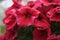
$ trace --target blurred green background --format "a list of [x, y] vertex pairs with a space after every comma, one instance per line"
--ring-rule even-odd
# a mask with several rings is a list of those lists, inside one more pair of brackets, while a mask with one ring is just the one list
[[2, 21], [5, 16], [5, 14], [4, 13], [7, 8], [13, 4], [11, 0], [0, 0], [0, 35], [4, 33], [5, 31], [5, 27]]

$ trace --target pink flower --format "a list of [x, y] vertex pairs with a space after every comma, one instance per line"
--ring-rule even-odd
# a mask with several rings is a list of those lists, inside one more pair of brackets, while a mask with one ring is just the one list
[[57, 40], [57, 36], [55, 35], [50, 35], [48, 38], [48, 40]]
[[[57, 7], [58, 6], [60, 5], [58, 4], [52, 4], [48, 6], [45, 6], [41, 3], [37, 1], [36, 3], [35, 1], [35, 5], [32, 7], [45, 15], [49, 10]], [[38, 5], [37, 6], [37, 4], [38, 4]]]
[[6, 31], [5, 35], [5, 39], [8, 40], [14, 40], [17, 35], [17, 32], [11, 31]]
[[12, 0], [15, 5], [21, 5], [22, 0]]
[[35, 18], [34, 22], [34, 26], [37, 27], [41, 26], [45, 28], [49, 28], [50, 25], [49, 24], [46, 17], [45, 18], [45, 14], [44, 16], [41, 12], [37, 18]]
[[9, 8], [5, 11], [5, 15], [11, 14], [9, 13], [13, 8], [13, 6]]
[[38, 17], [34, 20], [34, 27], [36, 28], [33, 32], [33, 34], [34, 40], [47, 40], [47, 38], [51, 33], [50, 26], [45, 16], [41, 13], [40, 13]]
[[51, 22], [52, 21], [56, 21], [56, 22], [60, 21], [60, 7], [55, 7], [57, 8], [52, 9], [49, 11], [48, 11], [47, 15]]
[[6, 16], [3, 20], [3, 22], [5, 25], [7, 30], [11, 29], [12, 28], [16, 25], [16, 20], [15, 16], [10, 14], [11, 15]]
[[39, 12], [36, 10], [29, 7], [22, 7], [19, 11], [18, 9], [17, 18], [17, 24], [20, 26], [25, 26], [23, 27], [28, 26], [32, 25], [33, 22], [36, 17], [38, 16]]
[[32, 8], [34, 8], [45, 15], [46, 15], [47, 12], [54, 7], [53, 5], [45, 6], [42, 4], [38, 5], [37, 5]]
[[0, 35], [0, 40], [4, 40], [5, 36], [4, 38], [4, 35]]
[[5, 13], [6, 16], [11, 14], [14, 15], [16, 14], [16, 10], [20, 9], [22, 6], [23, 5], [16, 5], [14, 4], [6, 10]]
[[47, 29], [42, 29], [38, 30], [36, 27], [33, 32], [33, 40], [47, 40], [48, 36], [48, 32]]
[[60, 1], [58, 0], [38, 0], [46, 6], [50, 5], [51, 4], [60, 4]]
[[28, 6], [32, 8], [35, 8], [39, 6], [41, 7], [41, 3], [37, 1], [30, 1], [27, 3], [27, 7]]
[[[30, 26], [34, 27], [34, 29], [32, 33], [33, 35], [33, 40], [60, 40], [60, 35], [56, 36], [57, 35], [51, 35], [51, 30], [50, 26], [54, 26], [49, 24], [51, 23], [49, 22], [53, 21], [60, 22], [60, 0], [27, 0], [30, 1], [26, 4], [28, 5], [23, 6], [22, 4], [23, 0], [11, 0], [13, 1], [13, 5], [10, 7], [5, 11], [5, 15], [6, 15], [4, 19], [3, 20], [4, 25], [5, 23], [6, 29], [6, 33], [4, 35], [0, 36], [0, 40], [17, 40], [15, 38], [19, 39], [16, 37], [20, 35], [18, 34], [21, 28], [23, 28], [30, 27]], [[32, 31], [32, 30], [31, 29], [31, 31]]]
[[32, 7], [34, 6], [35, 2], [33, 1], [29, 1], [27, 4], [27, 6]]
[[18, 32], [20, 29], [18, 25], [17, 24], [10, 30], [6, 30], [5, 36], [5, 40], [15, 40], [16, 36], [17, 38]]
[[60, 35], [58, 35], [57, 38], [57, 40], [60, 40]]

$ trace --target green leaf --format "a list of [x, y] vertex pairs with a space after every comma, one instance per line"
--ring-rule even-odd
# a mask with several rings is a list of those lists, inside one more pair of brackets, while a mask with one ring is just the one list
[[18, 34], [18, 38], [17, 36], [16, 40], [33, 40], [33, 37], [32, 32], [34, 28], [32, 26], [28, 26], [30, 27], [20, 29], [19, 33]]

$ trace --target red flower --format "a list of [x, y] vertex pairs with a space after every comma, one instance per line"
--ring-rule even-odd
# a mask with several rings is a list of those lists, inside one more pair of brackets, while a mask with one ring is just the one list
[[50, 5], [51, 4], [60, 4], [60, 1], [58, 0], [38, 0], [46, 6]]
[[14, 5], [10, 6], [14, 8], [11, 8], [16, 10], [21, 8], [22, 6], [23, 5], [19, 5], [15, 4], [17, 5], [13, 4]]
[[57, 40], [57, 39], [56, 35], [50, 35], [48, 38], [48, 40]]
[[[33, 36], [33, 40], [60, 40], [60, 35], [56, 36], [57, 35], [51, 35], [51, 31], [50, 24], [49, 25], [50, 21], [53, 21], [60, 22], [60, 0], [28, 0], [30, 1], [26, 4], [28, 5], [23, 6], [22, 3], [23, 0], [11, 0], [13, 1], [13, 5], [5, 11], [6, 16], [3, 20], [4, 25], [5, 23], [6, 29], [6, 33], [4, 35], [0, 36], [0, 40], [16, 40], [15, 37], [16, 39], [18, 32], [19, 34], [20, 28], [20, 27], [23, 28], [27, 27], [32, 25], [34, 27], [34, 31], [32, 32]], [[47, 17], [48, 17], [48, 18], [47, 19]], [[50, 19], [50, 20], [49, 21], [49, 19]]]
[[19, 11], [18, 9], [17, 18], [17, 24], [20, 26], [28, 26], [32, 25], [33, 22], [36, 17], [38, 16], [39, 12], [36, 10], [29, 7], [22, 7]]
[[11, 0], [13, 1], [15, 5], [21, 5], [22, 0]]
[[13, 6], [9, 8], [5, 11], [5, 15], [11, 14], [9, 13], [13, 8]]
[[21, 5], [17, 5], [13, 4], [12, 6], [8, 8], [5, 12], [6, 15], [11, 15], [9, 14], [15, 15], [16, 14], [16, 10], [20, 9], [22, 6]]
[[33, 7], [35, 2], [33, 1], [29, 1], [27, 4], [27, 6], [32, 7]]
[[20, 29], [18, 25], [17, 27], [17, 23], [11, 30], [6, 30], [5, 36], [5, 40], [15, 40], [15, 39], [17, 36], [19, 29]]
[[3, 22], [6, 26], [7, 31], [8, 30], [12, 28], [16, 25], [16, 19], [14, 15], [10, 15], [6, 16], [3, 20]]
[[46, 14], [46, 12], [47, 12], [54, 7], [53, 5], [55, 4], [48, 5], [50, 6], [45, 6], [41, 3], [38, 1], [33, 2], [35, 1], [29, 1], [27, 5], [28, 6], [35, 9], [44, 14]]
[[1, 35], [0, 36], [0, 40], [15, 40], [15, 39], [17, 36], [19, 29], [20, 29], [17, 25], [17, 24], [14, 26], [15, 27], [10, 30], [6, 30], [5, 34]]
[[33, 31], [34, 39], [35, 40], [47, 40], [47, 37], [51, 34], [50, 30], [50, 26], [46, 18], [43, 14], [40, 13], [38, 17], [34, 20], [34, 27], [35, 27], [37, 28]]
[[32, 8], [35, 8], [39, 6], [41, 7], [41, 3], [37, 1], [30, 1], [27, 3], [27, 7], [28, 6]]
[[0, 35], [0, 40], [4, 40], [4, 35]]
[[60, 7], [56, 7], [56, 8], [50, 10], [47, 14], [48, 18], [49, 16], [50, 21], [57, 21], [55, 22], [60, 21]]
[[34, 28], [33, 35], [33, 40], [47, 40], [48, 36], [48, 32], [47, 29], [39, 29], [38, 31], [37, 27], [35, 30]]
[[17, 35], [17, 32], [11, 31], [6, 31], [5, 36], [5, 40], [14, 40]]
[[41, 12], [37, 18], [36, 17], [34, 21], [34, 25], [35, 27], [39, 26], [37, 27], [42, 26], [45, 28], [49, 28], [50, 25], [49, 24], [46, 17], [45, 18], [45, 14], [44, 16]]
[[60, 40], [60, 35], [58, 35], [57, 38], [57, 40]]
[[46, 13], [47, 12], [51, 9], [55, 7], [53, 5], [45, 6], [42, 4], [38, 5], [36, 7], [36, 5], [32, 8], [34, 8], [45, 15]]
[[28, 0], [31, 1], [37, 1], [35, 0]]

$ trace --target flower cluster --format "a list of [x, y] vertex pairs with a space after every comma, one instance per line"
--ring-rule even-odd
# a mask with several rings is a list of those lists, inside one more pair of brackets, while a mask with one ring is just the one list
[[[29, 27], [33, 26], [34, 30], [32, 31], [33, 39], [34, 40], [60, 40], [60, 36], [58, 35], [56, 35], [52, 34], [51, 30], [51, 26], [54, 27], [50, 24], [53, 22], [57, 23], [58, 22], [60, 22], [60, 0], [29, 0], [27, 4], [25, 5], [22, 4], [23, 0], [11, 0], [13, 1], [13, 5], [6, 10], [5, 13], [6, 16], [3, 20], [4, 25], [5, 24], [6, 29], [6, 33], [4, 35], [0, 36], [0, 40], [16, 40], [16, 38], [18, 34], [18, 33], [20, 30], [20, 29]], [[57, 26], [58, 26], [58, 25], [57, 24]], [[28, 30], [29, 30], [29, 29], [28, 28]], [[59, 23], [59, 24], [60, 24], [60, 23]]]

